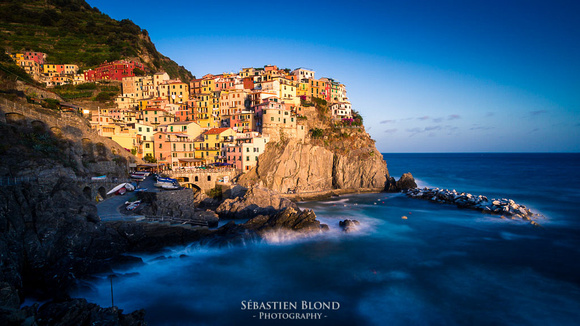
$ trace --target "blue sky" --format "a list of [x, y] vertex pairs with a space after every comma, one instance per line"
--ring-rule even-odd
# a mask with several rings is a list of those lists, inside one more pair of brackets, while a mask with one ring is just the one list
[[345, 84], [353, 107], [363, 115], [367, 130], [377, 142], [377, 148], [383, 152], [580, 152], [580, 1], [331, 1], [207, 1], [138, 1], [87, 0], [114, 19], [128, 18], [148, 31], [158, 50], [199, 76], [209, 73], [236, 72], [243, 67], [260, 67], [271, 63], [283, 68], [307, 67], [316, 70], [316, 77], [331, 77]]

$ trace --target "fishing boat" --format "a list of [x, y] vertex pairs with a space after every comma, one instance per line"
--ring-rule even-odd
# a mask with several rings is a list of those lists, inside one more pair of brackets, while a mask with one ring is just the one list
[[116, 186], [107, 193], [107, 195], [110, 195], [116, 193], [120, 195], [122, 195], [128, 191], [132, 191], [136, 188], [134, 186], [129, 183], [122, 183]]

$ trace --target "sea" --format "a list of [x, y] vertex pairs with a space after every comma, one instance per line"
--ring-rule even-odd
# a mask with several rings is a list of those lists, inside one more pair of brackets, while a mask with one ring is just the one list
[[[580, 325], [580, 154], [548, 153], [490, 153], [398, 154], [384, 153], [390, 173], [398, 179], [404, 172], [411, 172], [421, 187], [437, 187], [496, 198], [509, 198], [539, 214], [537, 227], [525, 221], [506, 219], [472, 210], [407, 197], [400, 193], [386, 193], [347, 195], [323, 201], [299, 203], [300, 207], [313, 209], [321, 222], [329, 225], [330, 232], [300, 237], [290, 233], [273, 233], [262, 240], [233, 246], [217, 248], [193, 244], [183, 247], [168, 248], [161, 253], [140, 255], [146, 263], [141, 266], [118, 271], [115, 278], [100, 274], [72, 294], [105, 307], [113, 305], [127, 312], [145, 308], [148, 325], [550, 325]], [[361, 224], [352, 232], [344, 233], [337, 223], [345, 219], [357, 219]]]

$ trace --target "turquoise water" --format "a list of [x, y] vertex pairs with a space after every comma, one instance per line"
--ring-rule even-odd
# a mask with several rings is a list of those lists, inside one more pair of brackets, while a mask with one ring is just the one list
[[[302, 203], [301, 206], [314, 209], [320, 220], [330, 225], [330, 232], [303, 238], [281, 233], [270, 235], [266, 240], [220, 249], [193, 245], [185, 248], [172, 248], [159, 255], [144, 255], [145, 266], [120, 273], [129, 273], [114, 280], [114, 304], [126, 311], [145, 308], [150, 325], [491, 325], [577, 325], [580, 317], [580, 214], [574, 205], [580, 202], [579, 179], [580, 156], [576, 154], [386, 154], [390, 173], [398, 178], [403, 172], [412, 171], [422, 185], [435, 186], [491, 196], [511, 198], [545, 215], [539, 222], [543, 226], [537, 229], [526, 222], [506, 220], [469, 210], [408, 198], [400, 194], [371, 194], [344, 196], [321, 202]], [[264, 309], [247, 310], [250, 302], [286, 302], [297, 307], [279, 311], [287, 314], [320, 313], [320, 320], [264, 320], [260, 314], [278, 312]], [[76, 295], [105, 306], [111, 304], [110, 283], [104, 276], [90, 283], [90, 288], [80, 289]], [[345, 234], [338, 227], [338, 221], [346, 218], [357, 219], [362, 223], [356, 232]], [[301, 308], [303, 300], [313, 306], [322, 302], [332, 304], [334, 309], [318, 310]]]

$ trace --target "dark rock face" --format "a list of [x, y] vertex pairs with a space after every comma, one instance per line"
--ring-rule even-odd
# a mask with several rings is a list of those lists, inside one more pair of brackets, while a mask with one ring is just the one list
[[144, 321], [145, 310], [141, 310], [135, 311], [130, 314], [122, 314], [123, 310], [113, 307], [107, 308], [103, 308], [95, 304], [89, 303], [84, 299], [73, 299], [68, 301], [49, 303], [41, 306], [36, 317], [38, 324], [43, 325], [113, 325], [134, 326], [147, 325]]
[[388, 178], [385, 187], [385, 191], [390, 192], [398, 192], [410, 189], [414, 189], [418, 187], [411, 173], [404, 173], [397, 182], [393, 177]]
[[401, 177], [397, 182], [397, 188], [401, 190], [404, 190], [417, 188], [417, 185], [411, 173], [404, 173]]
[[344, 232], [348, 233], [356, 230], [360, 224], [360, 222], [356, 220], [353, 220], [347, 219], [343, 221], [341, 221], [340, 220], [339, 225], [343, 230]]
[[185, 189], [163, 192], [139, 192], [138, 197], [142, 200], [143, 208], [139, 213], [144, 215], [169, 216], [180, 218], [191, 218], [194, 213], [194, 193], [192, 189]]
[[[141, 215], [171, 217], [186, 220], [197, 220], [206, 221], [208, 226], [212, 227], [217, 225], [219, 221], [219, 216], [214, 212], [210, 210], [200, 211], [196, 210], [195, 205], [202, 201], [212, 200], [200, 192], [196, 193], [191, 189], [182, 189], [174, 191], [154, 193], [146, 192], [141, 192], [138, 196], [142, 201], [142, 205], [133, 213]], [[215, 206], [215, 204], [211, 203], [205, 206]]]
[[221, 218], [232, 219], [242, 219], [255, 217], [259, 215], [271, 215], [275, 214], [281, 210], [291, 207], [298, 211], [299, 209], [296, 204], [292, 202], [288, 199], [280, 196], [277, 192], [265, 188], [257, 187], [252, 187], [247, 190], [243, 196], [232, 199], [227, 199], [222, 202], [216, 210], [216, 212]]

